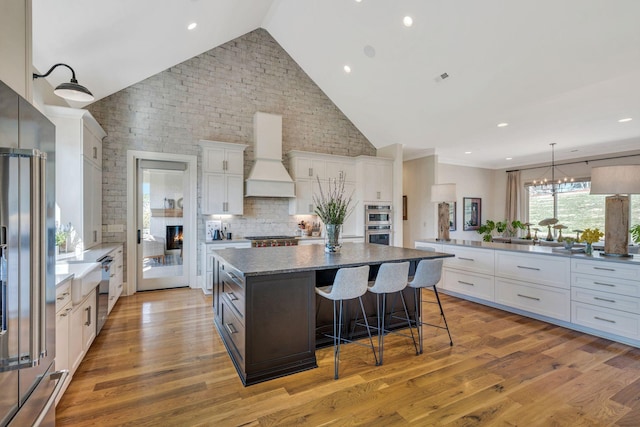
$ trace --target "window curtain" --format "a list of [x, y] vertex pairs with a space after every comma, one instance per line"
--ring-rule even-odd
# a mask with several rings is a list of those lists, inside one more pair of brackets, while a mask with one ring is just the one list
[[520, 175], [520, 171], [509, 171], [507, 174], [505, 218], [509, 222], [516, 220], [521, 220], [520, 197], [521, 199], [520, 182], [521, 178]]

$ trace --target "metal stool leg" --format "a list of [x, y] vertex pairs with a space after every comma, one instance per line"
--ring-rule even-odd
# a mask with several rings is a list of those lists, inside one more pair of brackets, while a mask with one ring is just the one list
[[421, 288], [414, 288], [415, 308], [415, 319], [416, 327], [418, 331], [419, 341], [419, 353], [422, 354], [423, 352], [423, 340], [422, 309], [421, 292]]
[[365, 311], [362, 299], [362, 297], [358, 297], [361, 309], [365, 323], [373, 354], [374, 354], [375, 364], [378, 365], [378, 359], [375, 350], [370, 329]]
[[434, 284], [433, 289], [440, 309], [441, 315], [444, 321], [445, 327], [448, 333], [450, 340], [450, 346], [453, 346], [452, 338], [451, 335], [443, 310], [439, 296], [436, 286]]
[[416, 355], [420, 354], [419, 353], [418, 345], [417, 344], [414, 336], [410, 318], [409, 316], [407, 307], [406, 302], [404, 296], [402, 292], [400, 292], [401, 299], [403, 306], [407, 322], [410, 332], [413, 343], [416, 350]]

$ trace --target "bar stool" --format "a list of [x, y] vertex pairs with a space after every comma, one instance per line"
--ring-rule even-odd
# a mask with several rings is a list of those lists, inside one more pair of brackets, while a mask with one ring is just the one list
[[369, 268], [368, 264], [366, 266], [347, 268], [342, 268], [338, 270], [332, 285], [321, 287], [317, 287], [315, 290], [318, 295], [333, 301], [333, 335], [325, 335], [334, 339], [334, 379], [338, 379], [339, 375], [339, 364], [340, 344], [343, 342], [352, 342], [355, 344], [365, 345], [342, 337], [343, 323], [343, 301], [358, 298], [361, 310], [364, 317], [371, 348], [377, 365], [378, 362], [374, 347], [370, 329], [363, 304], [362, 297], [367, 291]]
[[[453, 346], [451, 334], [443, 310], [436, 285], [441, 279], [442, 267], [443, 263], [442, 259], [425, 260], [420, 261], [416, 269], [414, 277], [407, 285], [414, 289], [415, 301], [415, 323], [418, 330], [419, 342], [419, 353], [423, 353], [423, 331], [422, 326], [426, 325], [442, 329], [446, 329], [450, 340], [450, 346]], [[421, 291], [426, 288], [432, 288], [436, 297], [437, 303], [440, 309], [440, 313], [444, 322], [444, 326], [428, 323], [422, 321], [422, 302], [435, 303], [431, 301], [422, 301]]]
[[378, 358], [380, 366], [383, 362], [384, 334], [393, 332], [386, 329], [385, 321], [386, 317], [386, 300], [387, 294], [400, 293], [400, 295], [413, 342], [417, 353], [418, 349], [414, 336], [404, 296], [402, 292], [407, 285], [407, 280], [409, 268], [409, 262], [402, 262], [400, 263], [385, 263], [381, 264], [377, 275], [375, 281], [369, 283], [368, 291], [376, 294], [376, 311], [377, 317], [378, 349], [379, 353]]

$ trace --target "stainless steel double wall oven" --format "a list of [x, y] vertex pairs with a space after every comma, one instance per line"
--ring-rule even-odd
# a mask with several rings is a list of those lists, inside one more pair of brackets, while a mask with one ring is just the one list
[[372, 205], [374, 204], [365, 204], [365, 242], [377, 244], [390, 245], [392, 233], [393, 232], [392, 221], [393, 213], [392, 206], [388, 204]]

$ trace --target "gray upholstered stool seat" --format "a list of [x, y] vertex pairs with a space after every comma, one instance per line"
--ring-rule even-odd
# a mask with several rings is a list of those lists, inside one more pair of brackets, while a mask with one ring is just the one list
[[351, 268], [342, 268], [338, 270], [332, 285], [316, 288], [316, 294], [333, 301], [333, 335], [326, 335], [333, 338], [334, 342], [334, 378], [338, 380], [339, 372], [339, 364], [340, 346], [342, 342], [351, 342], [361, 344], [343, 337], [343, 301], [358, 298], [361, 311], [364, 317], [371, 348], [377, 365], [378, 364], [370, 329], [367, 319], [362, 300], [362, 296], [367, 292], [369, 266], [362, 266]]
[[[436, 284], [440, 281], [443, 263], [442, 259], [433, 259], [429, 260], [421, 260], [418, 265], [413, 279], [407, 285], [414, 289], [415, 297], [415, 323], [418, 330], [420, 354], [423, 352], [423, 331], [422, 326], [427, 325], [442, 329], [446, 329], [450, 340], [450, 346], [453, 346], [451, 335], [442, 306], [436, 286]], [[441, 316], [444, 322], [444, 326], [427, 323], [422, 321], [422, 302], [421, 290], [431, 288], [434, 292], [440, 311]]]
[[377, 295], [376, 296], [377, 330], [378, 334], [378, 358], [379, 364], [383, 364], [384, 338], [385, 334], [392, 332], [387, 329], [386, 318], [386, 300], [388, 294], [392, 294], [399, 293], [402, 301], [404, 311], [409, 329], [417, 353], [418, 349], [411, 326], [411, 320], [409, 316], [404, 296], [402, 292], [407, 285], [408, 274], [409, 270], [409, 262], [402, 262], [400, 263], [385, 263], [381, 265], [375, 280], [369, 284], [368, 291]]

